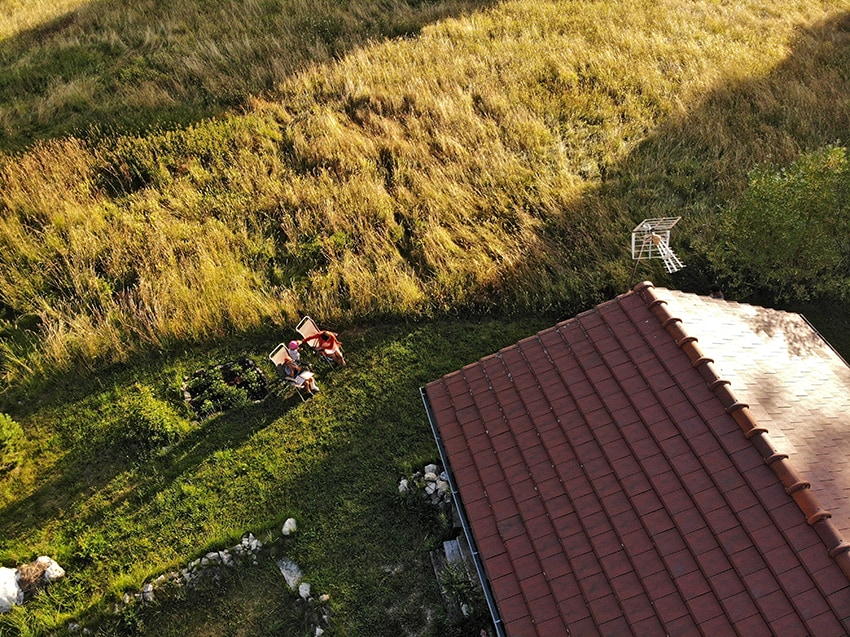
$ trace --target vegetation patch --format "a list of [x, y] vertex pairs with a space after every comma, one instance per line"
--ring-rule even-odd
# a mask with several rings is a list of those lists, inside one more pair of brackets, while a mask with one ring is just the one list
[[184, 395], [191, 408], [200, 419], [257, 401], [262, 400], [268, 393], [267, 381], [263, 373], [252, 359], [245, 357], [236, 360], [223, 363], [211, 368], [203, 368], [196, 371], [187, 378], [183, 386]]
[[120, 397], [111, 408], [110, 426], [106, 427], [107, 437], [106, 442], [123, 449], [126, 455], [130, 457], [144, 456], [162, 447], [177, 442], [190, 428], [189, 423], [167, 402], [158, 397], [153, 389], [147, 385], [135, 383]]
[[0, 473], [11, 469], [17, 464], [19, 456], [19, 448], [24, 438], [23, 432], [19, 424], [12, 418], [8, 414], [0, 413]]

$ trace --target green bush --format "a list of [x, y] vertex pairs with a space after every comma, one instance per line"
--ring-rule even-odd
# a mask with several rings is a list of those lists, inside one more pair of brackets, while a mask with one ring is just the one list
[[147, 452], [175, 442], [188, 430], [188, 423], [167, 403], [156, 396], [150, 387], [136, 383], [114, 406], [114, 426], [110, 429], [113, 443], [127, 446], [131, 450]]
[[847, 300], [850, 296], [850, 166], [845, 147], [830, 146], [802, 155], [787, 168], [761, 167], [751, 172], [746, 193], [739, 204], [724, 214], [719, 227], [719, 238], [706, 247], [706, 252], [719, 279], [740, 298], [768, 298], [791, 303], [820, 299]]
[[247, 405], [254, 400], [261, 400], [267, 393], [267, 385], [265, 377], [262, 372], [250, 358], [244, 358], [222, 364], [210, 369], [202, 369], [195, 372], [186, 380], [185, 389], [189, 396], [188, 400], [195, 413], [204, 418], [220, 412]]
[[19, 424], [8, 415], [4, 413], [0, 413], [0, 471], [7, 470], [16, 465], [20, 454], [20, 446], [24, 439], [23, 431]]

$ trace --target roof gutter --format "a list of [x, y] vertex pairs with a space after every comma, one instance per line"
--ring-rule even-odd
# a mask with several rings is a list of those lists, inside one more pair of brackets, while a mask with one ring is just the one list
[[468, 519], [448, 461], [448, 456], [434, 418], [430, 403], [424, 387], [420, 387], [420, 392], [442, 463], [445, 469], [453, 500], [456, 505], [462, 527], [471, 551], [474, 563], [493, 622], [497, 637], [506, 637], [504, 626], [484, 569], [483, 562], [477, 548]]

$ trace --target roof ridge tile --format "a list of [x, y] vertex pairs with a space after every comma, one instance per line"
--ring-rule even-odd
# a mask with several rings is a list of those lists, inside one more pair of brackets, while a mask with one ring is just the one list
[[698, 368], [711, 389], [719, 399], [776, 475], [786, 492], [795, 502], [805, 517], [808, 524], [814, 528], [829, 554], [837, 563], [846, 577], [850, 580], [850, 543], [844, 541], [838, 529], [832, 521], [830, 512], [821, 507], [816, 497], [811, 491], [811, 484], [801, 479], [787, 456], [781, 458], [770, 441], [768, 429], [760, 425], [746, 404], [738, 401], [728, 382], [721, 379], [713, 368], [713, 360], [702, 353], [698, 345], [698, 339], [688, 334], [682, 325], [681, 319], [674, 317], [667, 306], [667, 301], [659, 297], [654, 291], [655, 286], [650, 281], [643, 281], [634, 287], [632, 292], [638, 295], [676, 343], [688, 356], [694, 367]]

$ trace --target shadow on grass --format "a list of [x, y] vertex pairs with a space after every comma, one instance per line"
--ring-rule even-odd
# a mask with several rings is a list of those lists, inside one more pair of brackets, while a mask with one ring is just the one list
[[[330, 593], [339, 634], [412, 635], [437, 620], [428, 615], [441, 607], [427, 552], [433, 540], [422, 527], [420, 513], [405, 506], [396, 492], [398, 479], [437, 457], [418, 391], [422, 384], [547, 326], [554, 317], [530, 317], [523, 320], [443, 321], [438, 340], [430, 323], [381, 325], [342, 335], [350, 365], [320, 371], [321, 394], [303, 403], [293, 394], [272, 393], [265, 401], [210, 419], [174, 447], [134, 468], [134, 484], [109, 484], [124, 468], [108, 458], [107, 449], [94, 449], [88, 457], [100, 459], [90, 475], [80, 470], [81, 452], [74, 450], [59, 464], [36, 494], [0, 512], [0, 535], [24, 539], [36, 531], [41, 523], [62, 520], [73, 528], [107, 528], [109, 516], [124, 516], [139, 528], [125, 546], [129, 554], [137, 553], [136, 542], [156, 554], [158, 544], [176, 536], [170, 530], [160, 538], [158, 527], [177, 523], [157, 517], [172, 500], [151, 505], [163, 493], [180, 495], [181, 484], [223, 491], [220, 505], [213, 513], [191, 509], [175, 518], [185, 533], [198, 533], [192, 546], [179, 547], [185, 563], [209, 550], [225, 548], [221, 534], [204, 536], [209, 514], [227, 519], [232, 528], [226, 535], [278, 533], [283, 519], [295, 516], [300, 528], [285, 554], [301, 566], [316, 595]], [[139, 634], [233, 634], [236, 613], [210, 614], [209, 608], [231, 609], [237, 597], [253, 608], [256, 601], [227, 587], [190, 593], [188, 601], [175, 600], [143, 610], [135, 627]], [[269, 563], [239, 573], [236, 588], [282, 601], [250, 615], [253, 635], [275, 635], [281, 626], [298, 626], [298, 608], [287, 596], [298, 597], [272, 575], [276, 567]], [[78, 621], [112, 622], [108, 601], [77, 612]], [[65, 567], [77, 577], [95, 576], [97, 561], [84, 554]], [[139, 510], [152, 517], [139, 521]], [[101, 498], [96, 508], [87, 500]], [[187, 628], [187, 616], [197, 624]]]
[[[193, 361], [172, 357], [151, 357], [144, 361], [142, 369], [115, 369], [85, 383], [73, 378], [49, 387], [49, 393], [40, 400], [31, 402], [23, 411], [30, 415], [50, 411], [58, 430], [52, 433], [59, 439], [71, 440], [69, 448], [54, 465], [45, 471], [38, 488], [28, 496], [0, 509], [0, 538], [29, 537], [47, 521], [61, 519], [70, 511], [76, 511], [77, 527], [94, 526], [107, 511], [131, 502], [133, 506], [145, 505], [164, 486], [196, 468], [216, 452], [240, 447], [253, 435], [284, 414], [302, 404], [300, 398], [281, 384], [268, 365], [261, 369], [268, 379], [269, 393], [264, 399], [202, 420], [176, 443], [166, 448], [147, 450], [122, 440], [115, 440], [106, 432], [98, 431], [99, 422], [106, 419], [111, 404], [137, 382], [148, 383], [156, 387], [160, 397], [181, 413], [181, 417], [192, 419], [195, 415], [183, 400], [177, 371], [193, 366]], [[119, 496], [110, 498], [81, 518], [82, 502], [104, 490], [122, 472], [136, 476]], [[211, 358], [244, 355], [244, 350], [235, 350], [244, 340], [228, 343], [228, 348], [206, 352]], [[167, 369], [163, 376], [156, 363]], [[72, 431], [79, 426], [83, 431]]]
[[250, 97], [268, 93], [287, 77], [307, 67], [329, 62], [372, 40], [414, 36], [427, 24], [492, 4], [493, 0], [451, 0], [435, 1], [395, 0], [379, 3], [368, 0], [333, 4], [319, 0], [291, 0], [287, 2], [247, 2], [240, 0], [209, 3], [198, 0], [130, 3], [96, 0], [0, 42], [0, 115], [0, 150], [18, 151], [37, 141], [69, 135], [97, 136], [183, 126], [246, 104]]
[[[556, 317], [537, 316], [519, 320], [441, 321], [437, 339], [431, 323], [375, 326], [352, 337], [343, 333], [350, 364], [329, 374], [320, 395], [300, 413], [308, 429], [323, 437], [314, 444], [323, 446], [322, 460], [307, 467], [297, 475], [279, 481], [263, 496], [271, 512], [269, 527], [276, 534], [284, 517], [295, 516], [300, 527], [286, 553], [301, 566], [316, 595], [327, 593], [332, 601], [335, 634], [383, 636], [410, 635], [448, 635], [440, 596], [427, 552], [439, 542], [422, 523], [421, 512], [406, 505], [398, 495], [398, 481], [438, 457], [418, 388], [431, 380], [459, 368], [550, 325]], [[229, 620], [224, 617], [205, 617], [196, 632], [217, 633]], [[226, 605], [226, 597], [207, 591], [203, 596], [204, 604]], [[167, 608], [156, 608], [157, 626], [170, 625]], [[276, 617], [257, 629], [255, 635], [273, 635]], [[281, 577], [276, 587], [285, 589]]]

